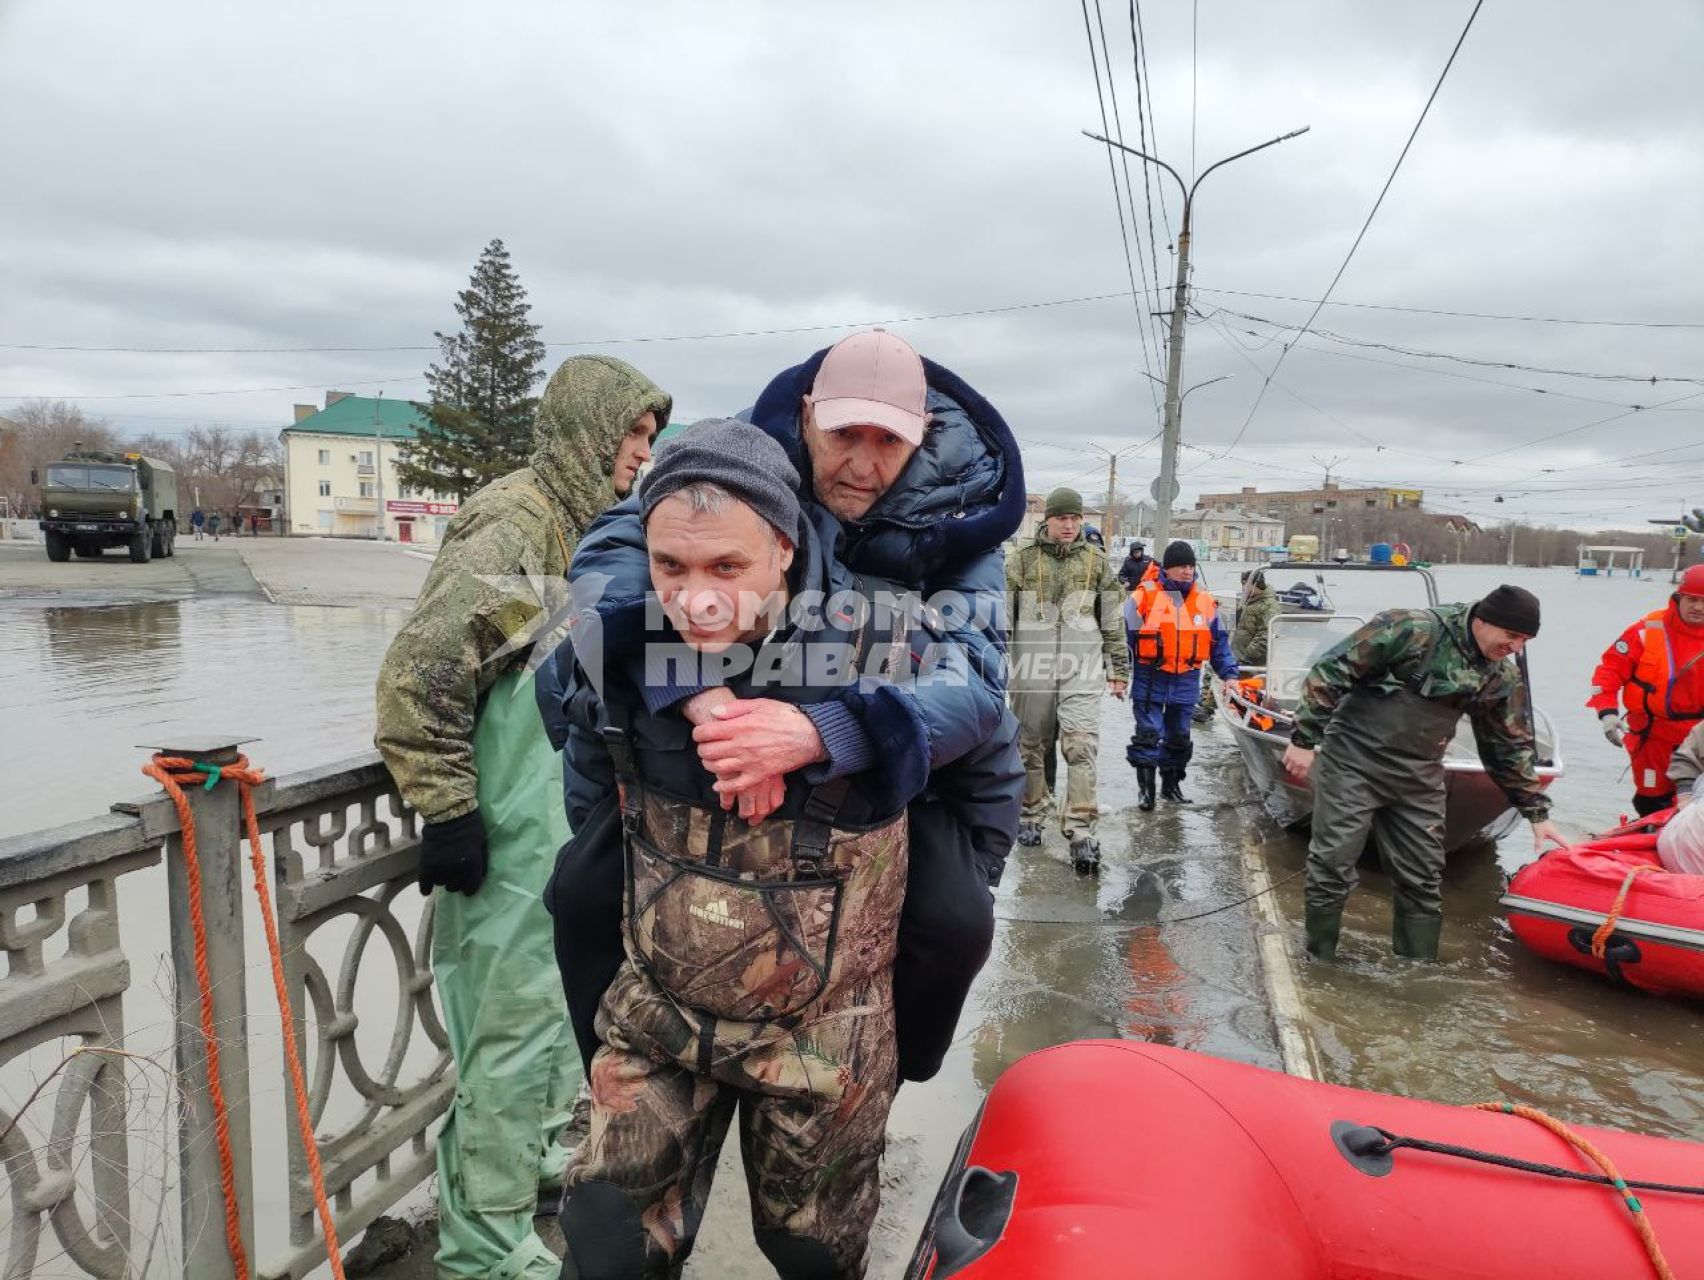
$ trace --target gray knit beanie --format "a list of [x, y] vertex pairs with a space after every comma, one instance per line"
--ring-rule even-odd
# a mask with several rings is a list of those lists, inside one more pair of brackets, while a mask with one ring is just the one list
[[641, 514], [646, 521], [660, 500], [695, 483], [711, 483], [723, 489], [746, 505], [794, 544], [799, 540], [801, 512], [797, 493], [801, 479], [782, 446], [760, 429], [737, 419], [707, 419], [684, 429], [660, 449], [639, 490]]

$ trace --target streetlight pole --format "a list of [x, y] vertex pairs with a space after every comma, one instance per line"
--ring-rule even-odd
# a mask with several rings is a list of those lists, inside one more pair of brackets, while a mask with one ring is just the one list
[[386, 542], [384, 493], [382, 469], [382, 437], [380, 411], [382, 403], [382, 389], [375, 400], [374, 421], [375, 447], [374, 455], [375, 459], [374, 471], [376, 502], [376, 523], [377, 541]]
[[1084, 441], [1085, 446], [1104, 454], [1108, 459], [1109, 468], [1106, 501], [1103, 511], [1103, 526], [1101, 530], [1103, 540], [1110, 542], [1113, 536], [1112, 525], [1112, 511], [1116, 498], [1117, 464], [1119, 458], [1142, 447], [1142, 444], [1132, 444], [1116, 451], [1109, 450], [1102, 446]]
[[1169, 539], [1171, 506], [1177, 495], [1177, 455], [1180, 443], [1182, 354], [1188, 298], [1188, 280], [1194, 194], [1206, 177], [1222, 166], [1310, 131], [1308, 125], [1227, 157], [1206, 168], [1193, 182], [1187, 185], [1177, 171], [1160, 159], [1103, 136], [1084, 131], [1085, 136], [1128, 153], [1161, 168], [1173, 177], [1183, 195], [1182, 223], [1177, 240], [1177, 272], [1170, 326], [1164, 424], [1160, 474], [1156, 483], [1155, 543], [1163, 547]]

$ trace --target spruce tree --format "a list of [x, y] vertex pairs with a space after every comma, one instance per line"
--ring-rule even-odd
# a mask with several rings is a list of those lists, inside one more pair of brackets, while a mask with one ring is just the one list
[[408, 487], [463, 498], [495, 479], [525, 465], [532, 450], [532, 426], [539, 399], [531, 391], [541, 378], [546, 349], [537, 336], [541, 327], [529, 321], [530, 305], [501, 239], [493, 239], [481, 254], [466, 289], [459, 292], [455, 307], [463, 326], [457, 334], [434, 333], [441, 347], [441, 362], [431, 365], [425, 375], [432, 396], [429, 403], [417, 406], [426, 422], [397, 465], [399, 480]]

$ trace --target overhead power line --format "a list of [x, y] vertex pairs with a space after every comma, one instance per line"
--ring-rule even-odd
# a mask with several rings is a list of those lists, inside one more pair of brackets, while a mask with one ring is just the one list
[[[1297, 336], [1297, 340], [1308, 331], [1343, 277], [1393, 184], [1425, 120], [1443, 85], [1484, 1], [1476, 0], [1474, 6], [1378, 196], [1334, 276]], [[1266, 380], [1261, 386], [1247, 416], [1232, 443], [1232, 447], [1241, 440], [1259, 409], [1272, 375], [1276, 374], [1287, 356], [1292, 344], [1285, 344]]]
[[[1142, 299], [1138, 292], [1117, 291], [1105, 293], [927, 314], [760, 329], [683, 334], [615, 337], [545, 342], [546, 347], [576, 347], [684, 342], [787, 335], [994, 315], [1114, 300]], [[359, 352], [439, 351], [437, 345], [256, 347], [107, 347], [100, 346], [0, 343], [0, 349], [142, 354], [302, 354]]]
[[[1128, 276], [1135, 302], [1138, 331], [1145, 369], [1152, 380], [1155, 360], [1150, 348], [1148, 293], [1149, 275], [1141, 254], [1140, 238], [1137, 234], [1134, 260], [1142, 278], [1142, 290], [1137, 294], [1137, 270], [1132, 269], [1132, 234], [1136, 231], [1134, 197], [1127, 160], [1124, 164], [1124, 187], [1120, 188], [1117, 164], [1109, 148], [1108, 160]], [[1099, 55], [1097, 55], [1094, 33], [1088, 22], [1087, 0], [1081, 1], [1103, 131], [1107, 126], [1107, 94], [1103, 93], [1100, 70], [1102, 60], [1107, 68], [1106, 89], [1111, 98], [1112, 124], [1122, 139], [1122, 125], [1109, 47], [1106, 38], [1101, 0], [1095, 0], [1095, 24], [1100, 33]], [[1150, 384], [1150, 400], [1158, 412], [1158, 401]], [[1125, 208], [1128, 200], [1130, 216], [1127, 228]], [[1140, 99], [1138, 99], [1138, 117], [1140, 121]], [[1155, 267], [1157, 284], [1157, 261]]]
[[1192, 286], [1193, 292], [1294, 302], [1312, 305], [1458, 318], [1568, 326], [1593, 326], [1662, 329], [1704, 329], [1704, 322], [1656, 321], [1549, 316], [1475, 311], [1313, 298], [1251, 291]]
[[[1434, 366], [1416, 365], [1355, 352], [1303, 343], [1299, 348], [1307, 352], [1380, 365], [1422, 374], [1472, 382], [1512, 391], [1525, 392], [1573, 401], [1636, 410], [1661, 407], [1640, 403], [1633, 403], [1478, 375]], [[1221, 325], [1226, 331], [1264, 339], [1264, 346], [1282, 340], [1277, 336], [1231, 325], [1217, 317], [1222, 314], [1239, 314], [1215, 311], [1211, 315], [1203, 314], [1199, 318]], [[1683, 379], [1685, 383], [1699, 384], [1701, 379]], [[1289, 344], [1296, 347], [1301, 335]], [[1319, 337], [1318, 331], [1308, 336]]]
[[[1533, 365], [1511, 360], [1436, 351], [1350, 336], [1315, 327], [1309, 336], [1344, 345], [1382, 350], [1416, 359], [1441, 360], [1478, 367], [1609, 382], [1642, 383], [1654, 385], [1661, 383], [1698, 383], [1704, 380], [1697, 376], [1686, 376], [1610, 373]], [[1220, 307], [1221, 313], [1286, 331], [1297, 328], [1291, 323]]]

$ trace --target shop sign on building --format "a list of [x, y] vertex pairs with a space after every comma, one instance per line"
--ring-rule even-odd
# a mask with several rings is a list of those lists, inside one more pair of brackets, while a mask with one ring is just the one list
[[407, 500], [387, 500], [386, 505], [387, 513], [397, 515], [417, 515], [448, 516], [456, 514], [458, 510], [458, 502], [448, 502]]

